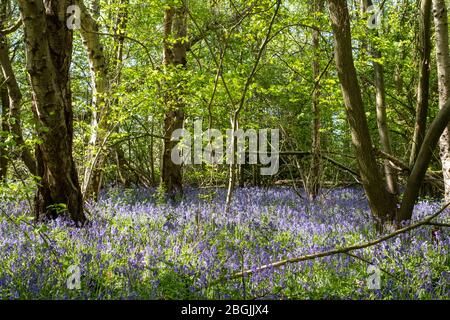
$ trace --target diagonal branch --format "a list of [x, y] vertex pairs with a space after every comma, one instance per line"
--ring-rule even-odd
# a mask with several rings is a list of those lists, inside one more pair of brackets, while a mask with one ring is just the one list
[[12, 33], [18, 30], [22, 24], [22, 21], [20, 17], [14, 24], [14, 25], [6, 29], [2, 30], [0, 30], [0, 35], [2, 35], [4, 36]]

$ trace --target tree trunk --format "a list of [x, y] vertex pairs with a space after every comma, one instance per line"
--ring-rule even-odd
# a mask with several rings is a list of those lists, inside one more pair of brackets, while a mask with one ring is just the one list
[[91, 77], [93, 92], [93, 108], [91, 124], [90, 128], [91, 132], [86, 163], [87, 163], [84, 173], [84, 178], [82, 186], [82, 192], [85, 197], [91, 197], [97, 200], [101, 184], [101, 167], [104, 161], [105, 155], [104, 147], [102, 145], [108, 130], [107, 112], [109, 102], [107, 98], [107, 94], [109, 89], [108, 70], [103, 46], [100, 39], [98, 23], [92, 17], [82, 1], [75, 1], [80, 8], [81, 14], [81, 35], [88, 54], [88, 58], [91, 72]]
[[23, 138], [21, 123], [21, 109], [22, 95], [14, 72], [12, 66], [9, 55], [9, 48], [7, 39], [5, 35], [0, 34], [0, 68], [2, 72], [6, 87], [9, 100], [7, 103], [3, 101], [3, 105], [8, 107], [8, 112], [4, 112], [4, 125], [8, 124], [8, 130], [13, 136], [16, 145], [20, 150], [21, 158], [33, 176], [36, 174], [36, 165], [30, 150], [27, 149]]
[[228, 173], [228, 182], [226, 202], [226, 211], [228, 212], [231, 206], [232, 198], [236, 183], [236, 174], [237, 176], [236, 169], [237, 169], [236, 162], [237, 143], [234, 134], [238, 128], [238, 124], [236, 112], [231, 118], [231, 131], [232, 135], [229, 140], [230, 144], [229, 148], [231, 149], [231, 157], [233, 157], [233, 161], [229, 164]]
[[[321, 147], [320, 130], [321, 126], [320, 117], [320, 82], [320, 30], [314, 29], [312, 33], [313, 51], [313, 59], [312, 68], [315, 86], [312, 98], [313, 125], [312, 132], [312, 155], [310, 171], [308, 179], [309, 184], [308, 189], [309, 197], [311, 201], [315, 200], [320, 189], [321, 169], [321, 162], [320, 151]], [[323, 13], [323, 0], [313, 0], [313, 12], [318, 13]]]
[[[119, 10], [114, 27], [114, 34], [116, 35], [116, 39], [113, 50], [115, 59], [115, 74], [113, 80], [111, 80], [111, 86], [113, 90], [117, 89], [120, 85], [123, 65], [123, 50], [128, 19], [128, 0], [121, 0], [119, 3]], [[116, 144], [110, 152], [114, 152], [116, 155], [118, 170], [122, 184], [126, 187], [130, 186], [131, 182], [127, 174], [127, 162], [124, 151], [122, 149], [121, 144]], [[111, 107], [118, 105], [120, 99], [116, 98], [111, 101]], [[114, 130], [118, 131], [119, 127], [117, 126]]]
[[396, 220], [399, 226], [401, 222], [410, 220], [412, 216], [414, 206], [420, 191], [421, 186], [427, 171], [429, 163], [432, 157], [433, 153], [444, 130], [446, 130], [450, 120], [450, 98], [444, 105], [430, 126], [425, 137], [411, 173], [408, 179], [401, 206], [397, 214]]
[[[376, 102], [377, 124], [380, 137], [381, 146], [384, 152], [392, 155], [392, 150], [389, 136], [389, 132], [387, 122], [386, 103], [385, 94], [384, 73], [384, 69], [382, 65], [378, 62], [374, 62], [375, 83], [376, 89]], [[391, 194], [397, 195], [398, 191], [397, 178], [395, 172], [390, 165], [387, 159], [384, 163], [384, 167], [385, 175], [386, 179], [387, 189]], [[381, 54], [377, 51], [374, 56], [376, 58], [381, 58]]]
[[429, 100], [429, 91], [430, 69], [431, 51], [432, 47], [431, 42], [431, 8], [432, 0], [422, 0], [421, 3], [419, 26], [420, 24], [419, 37], [419, 45], [418, 50], [420, 54], [420, 60], [419, 81], [417, 95], [416, 113], [414, 134], [409, 163], [410, 167], [413, 166], [423, 141], [426, 131], [427, 119]]
[[[387, 121], [386, 104], [386, 98], [384, 76], [384, 69], [382, 64], [377, 61], [373, 61], [376, 95], [376, 105], [377, 125], [380, 138], [380, 143], [383, 151], [388, 154], [392, 154], [392, 150], [390, 141]], [[390, 165], [388, 160], [384, 160], [384, 167], [387, 189], [391, 194], [398, 194], [397, 178], [395, 172]], [[382, 57], [381, 52], [373, 46], [371, 46], [372, 55], [374, 59], [381, 59]], [[362, 0], [365, 13], [373, 4], [372, 0]], [[375, 31], [377, 37], [379, 32]]]
[[68, 215], [73, 221], [82, 223], [86, 220], [83, 210], [83, 200], [72, 152], [73, 136], [73, 118], [69, 74], [72, 52], [72, 32], [66, 27], [66, 8], [74, 2], [69, 0], [63, 1], [49, 0], [44, 2], [36, 1], [18, 0], [22, 20], [24, 24], [27, 68], [33, 96], [33, 110], [37, 124], [37, 133], [42, 142], [36, 148], [37, 172], [40, 179], [35, 201], [35, 211], [37, 219], [54, 218], [60, 215]]
[[151, 128], [150, 145], [149, 147], [150, 149], [149, 159], [150, 161], [151, 179], [152, 187], [156, 186], [155, 171], [154, 150], [154, 122], [153, 117], [151, 120], [150, 118], [151, 124]]
[[[0, 121], [0, 137], [5, 137], [3, 136], [9, 133], [9, 127], [7, 123], [7, 115], [9, 112], [9, 104], [8, 93], [7, 89], [5, 85], [5, 79], [2, 72], [0, 72], [0, 102], [1, 106]], [[8, 158], [6, 146], [0, 142], [0, 182], [4, 181], [6, 177], [7, 173], [8, 162]], [[3, 0], [0, 0], [0, 30], [6, 29], [7, 13], [7, 2]], [[2, 37], [1, 33], [0, 37]]]
[[350, 28], [350, 19], [346, 2], [341, 0], [329, 0], [329, 6], [335, 41], [335, 57], [337, 70], [341, 85], [346, 108], [347, 116], [351, 131], [352, 140], [356, 153], [362, 183], [369, 201], [370, 208], [379, 228], [385, 223], [394, 219], [396, 210], [396, 203], [393, 195], [386, 190], [385, 185], [379, 172], [375, 157], [366, 117], [359, 84], [352, 54], [352, 48]]
[[[112, 85], [120, 83], [120, 70], [122, 62], [124, 36], [126, 27], [128, 12], [128, 0], [119, 1], [119, 11], [114, 28], [117, 41], [115, 43], [115, 61], [118, 74], [113, 77], [110, 74], [106, 60], [104, 48], [100, 39], [98, 23], [90, 14], [83, 2], [80, 0], [75, 2], [80, 6], [81, 14], [81, 33], [83, 41], [88, 53], [91, 72], [93, 92], [93, 111], [91, 125], [91, 135], [89, 144], [87, 165], [85, 169], [82, 191], [85, 197], [91, 197], [97, 201], [101, 187], [103, 171], [102, 169], [109, 151], [105, 146], [106, 139], [110, 125], [109, 119], [110, 106], [117, 103], [117, 99], [108, 99], [108, 95]], [[100, 9], [98, 3], [93, 3], [94, 14], [98, 14]]]
[[449, 169], [450, 165], [449, 138], [450, 106], [450, 77], [448, 29], [448, 21], [446, 5], [444, 0], [433, 0], [433, 13], [436, 30], [436, 47], [439, 88], [439, 98], [440, 112], [435, 118], [427, 132], [408, 180], [402, 203], [396, 219], [399, 226], [402, 222], [411, 219], [414, 207], [416, 201], [431, 158], [436, 147], [439, 142], [441, 152], [442, 168], [443, 173], [446, 202], [449, 202]]
[[[184, 117], [184, 100], [182, 90], [178, 79], [168, 79], [166, 83], [164, 126], [164, 133], [161, 180], [167, 194], [182, 193], [182, 169], [181, 165], [175, 164], [171, 158], [172, 149], [177, 145], [177, 141], [171, 141], [172, 134], [174, 131], [183, 127]], [[187, 11], [186, 2], [183, 0], [181, 5], [177, 6], [172, 6], [165, 10], [164, 23], [164, 64], [166, 71], [175, 70], [175, 77], [184, 77], [180, 73], [186, 68], [187, 62], [186, 54], [187, 18]]]
[[[9, 112], [9, 106], [8, 93], [6, 88], [2, 86], [0, 89], [0, 100], [2, 113], [1, 111], [0, 116], [0, 120], [1, 124], [0, 129], [0, 136], [4, 137], [3, 136], [9, 133], [9, 128], [6, 119]], [[6, 178], [8, 165], [8, 159], [7, 150], [5, 146], [0, 143], [0, 183]], [[5, 80], [2, 74], [0, 72], [0, 83], [4, 83]]]
[[[448, 24], [448, 20], [446, 4], [445, 0], [433, 0], [433, 12], [436, 34], [436, 48], [437, 64], [439, 93], [439, 103], [440, 109], [444, 108], [447, 101], [450, 97], [450, 68]], [[445, 198], [446, 202], [450, 202], [450, 127], [448, 125], [440, 139], [440, 155], [444, 180], [445, 194]]]
[[115, 157], [117, 168], [117, 179], [119, 183], [123, 186], [127, 188], [130, 186], [130, 180], [126, 174], [127, 170], [126, 171], [127, 165], [127, 164], [124, 152], [121, 146], [117, 145], [114, 150]]

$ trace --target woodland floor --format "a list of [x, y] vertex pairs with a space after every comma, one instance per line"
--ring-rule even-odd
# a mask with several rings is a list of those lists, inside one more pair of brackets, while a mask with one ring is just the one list
[[[108, 190], [98, 203], [88, 203], [87, 208], [90, 224], [78, 229], [61, 219], [37, 227], [24, 215], [28, 210], [27, 202], [1, 202], [0, 229], [0, 299], [195, 299], [200, 298], [219, 299], [449, 299], [450, 285], [450, 233], [444, 228], [433, 233], [433, 226], [426, 226], [364, 250], [352, 251], [353, 256], [342, 254], [288, 265], [275, 269], [268, 269], [243, 279], [230, 279], [231, 275], [244, 269], [254, 268], [279, 260], [369, 241], [377, 238], [363, 192], [356, 189], [337, 189], [326, 191], [315, 204], [308, 203], [288, 188], [264, 189], [250, 188], [237, 190], [230, 213], [224, 211], [225, 190], [188, 190], [182, 200], [168, 205], [153, 190]], [[415, 208], [414, 221], [436, 212], [441, 205], [437, 202], [422, 200]], [[369, 262], [382, 269], [380, 289], [372, 290], [368, 288]], [[67, 285], [69, 266], [79, 266], [81, 273], [80, 289], [70, 290]], [[446, 213], [437, 220], [448, 223], [450, 215]]]

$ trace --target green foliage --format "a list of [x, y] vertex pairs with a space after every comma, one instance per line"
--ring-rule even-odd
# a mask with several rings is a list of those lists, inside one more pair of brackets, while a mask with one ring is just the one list
[[[93, 79], [86, 49], [79, 31], [74, 32], [73, 61], [70, 73], [74, 119], [73, 136], [73, 154], [82, 182], [84, 170], [90, 166], [89, 155], [105, 154], [101, 169], [103, 186], [115, 186], [109, 190], [108, 199], [129, 208], [140, 195], [132, 188], [140, 185], [155, 192], [144, 201], [154, 201], [161, 212], [160, 221], [146, 221], [145, 232], [135, 231], [135, 217], [122, 218], [115, 207], [98, 223], [108, 223], [109, 231], [134, 236], [146, 244], [151, 235], [174, 227], [178, 214], [169, 208], [165, 185], [159, 184], [165, 120], [173, 102], [182, 102], [185, 117], [184, 128], [193, 134], [192, 120], [203, 118], [203, 130], [210, 126], [224, 132], [231, 127], [230, 120], [242, 98], [244, 102], [238, 121], [241, 129], [281, 128], [283, 150], [308, 151], [312, 149], [312, 124], [316, 116], [320, 118], [320, 147], [324, 154], [351, 168], [357, 168], [347, 117], [333, 59], [333, 39], [326, 6], [315, 13], [309, 1], [283, 1], [270, 38], [245, 97], [243, 91], [253, 69], [273, 14], [275, 0], [188, 0], [188, 33], [180, 42], [189, 44], [186, 68], [163, 65], [164, 13], [172, 6], [182, 4], [181, 0], [156, 0], [112, 1], [100, 0], [98, 12], [90, 11], [100, 26], [99, 32], [104, 51], [109, 80], [101, 109], [105, 108], [106, 125], [96, 131], [96, 109], [93, 103]], [[249, 298], [249, 293], [242, 294], [240, 287], [251, 284], [253, 279], [225, 281], [212, 288], [192, 290], [201, 274], [197, 269], [190, 277], [175, 270], [178, 264], [195, 268], [190, 264], [199, 255], [191, 249], [200, 241], [218, 249], [217, 258], [225, 262], [229, 248], [244, 256], [246, 251], [275, 242], [279, 245], [278, 255], [289, 249], [304, 246], [303, 238], [308, 235], [275, 230], [271, 224], [271, 217], [276, 211], [277, 202], [258, 213], [258, 227], [230, 224], [229, 229], [221, 228], [214, 222], [204, 222], [198, 211], [193, 213], [193, 221], [183, 227], [183, 237], [187, 239], [177, 255], [170, 250], [179, 243], [165, 238], [160, 243], [172, 260], [153, 262], [139, 277], [126, 273], [126, 267], [137, 254], [115, 244], [120, 252], [120, 259], [107, 250], [93, 248], [107, 245], [74, 241], [71, 234], [86, 232], [81, 230], [49, 228], [45, 225], [30, 226], [33, 196], [39, 180], [30, 176], [20, 159], [22, 151], [44, 143], [35, 133], [49, 130], [38, 124], [32, 112], [32, 97], [26, 68], [23, 29], [8, 35], [12, 63], [23, 97], [20, 123], [26, 142], [20, 147], [11, 131], [0, 131], [0, 148], [10, 162], [8, 176], [0, 184], [0, 203], [27, 204], [18, 217], [0, 216], [0, 220], [25, 228], [27, 237], [33, 240], [23, 246], [34, 246], [33, 267], [23, 278], [47, 264], [55, 277], [44, 283], [42, 296], [80, 298], [79, 293], [66, 290], [64, 269], [102, 252], [86, 264], [90, 274], [82, 279], [82, 286], [92, 288], [88, 297], [119, 298], [123, 288], [131, 288], [139, 297], [169, 299], [216, 297]], [[367, 30], [368, 14], [362, 14], [358, 3], [350, 6], [353, 51], [371, 136], [375, 146], [379, 147], [373, 63], [380, 63], [384, 68], [388, 125], [395, 157], [407, 162], [414, 128], [418, 65], [417, 38], [418, 28], [418, 1], [385, 2], [380, 29]], [[306, 299], [352, 297], [354, 288], [366, 275], [366, 263], [350, 258], [347, 275], [338, 274], [331, 264], [325, 267], [321, 260], [307, 265], [301, 271], [287, 268], [283, 277], [259, 282], [258, 291], [273, 281], [277, 283], [272, 293], [277, 297]], [[448, 272], [449, 256], [440, 256], [436, 248], [430, 247], [425, 257], [419, 253], [404, 259], [401, 267], [392, 262], [401, 258], [391, 251], [382, 268], [401, 275], [408, 290], [394, 297], [427, 299], [432, 296], [422, 287], [424, 280], [418, 275], [406, 274], [405, 269], [417, 270], [426, 266], [432, 270], [431, 283], [438, 283], [439, 273]], [[199, 187], [224, 186], [228, 180], [228, 165], [183, 165], [184, 184]], [[283, 157], [279, 175], [270, 179], [303, 179], [312, 157], [305, 157], [296, 162], [291, 158]], [[353, 176], [324, 161], [321, 180], [333, 184], [353, 182]], [[438, 113], [437, 73], [431, 67], [429, 121]], [[29, 285], [16, 277], [7, 291], [0, 292], [0, 296], [14, 297], [14, 290], [21, 293], [21, 298], [35, 297], [27, 289]], [[212, 200], [218, 193], [213, 189], [198, 196], [200, 202], [213, 208], [213, 214], [223, 215], [223, 208]], [[254, 172], [260, 168], [243, 166], [243, 184], [257, 184], [262, 181]], [[364, 226], [346, 236], [346, 242], [357, 242], [361, 234], [367, 236], [371, 228]], [[0, 269], [12, 276], [16, 255], [1, 261]], [[392, 293], [401, 287], [398, 280], [384, 273], [383, 280], [391, 286]], [[19, 17], [18, 3], [12, 2], [8, 26]], [[19, 120], [11, 116], [7, 121], [6, 106], [2, 105], [1, 113], [2, 123], [17, 124]], [[56, 204], [49, 207], [59, 215], [68, 211], [65, 204]], [[58, 258], [45, 238], [47, 233], [58, 245]], [[313, 50], [313, 33], [316, 29], [320, 31], [318, 50]], [[377, 299], [380, 293], [364, 290], [357, 295]], [[441, 165], [436, 152], [429, 169], [440, 170]], [[101, 146], [88, 143], [96, 135], [106, 137]], [[324, 236], [313, 236], [312, 243], [317, 246], [325, 245]], [[145, 281], [158, 281], [157, 291], [148, 291]], [[318, 94], [318, 115], [312, 112], [314, 92]], [[207, 282], [228, 275], [226, 270], [221, 270]], [[313, 74], [312, 62], [318, 63], [320, 78]], [[446, 298], [449, 294], [438, 286], [437, 296]], [[381, 57], [374, 57], [371, 49], [379, 50]], [[342, 263], [347, 257], [339, 256], [334, 263]], [[174, 35], [167, 40], [173, 50]], [[435, 66], [435, 51], [429, 65]], [[246, 262], [240, 259], [238, 267], [243, 268]], [[127, 23], [117, 24], [124, 15]], [[325, 214], [332, 216], [336, 213], [331, 209]], [[362, 253], [370, 257], [371, 251], [367, 250]], [[434, 193], [425, 199], [436, 198]], [[6, 85], [0, 80], [1, 90]]]
[[156, 202], [158, 205], [162, 205], [166, 204], [167, 200], [166, 195], [166, 188], [164, 184], [165, 183], [160, 183], [156, 191], [155, 196]]

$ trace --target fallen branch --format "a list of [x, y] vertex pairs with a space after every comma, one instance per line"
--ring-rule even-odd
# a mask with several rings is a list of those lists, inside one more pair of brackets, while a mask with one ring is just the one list
[[[282, 260], [259, 267], [255, 269], [249, 269], [235, 274], [229, 279], [235, 279], [240, 278], [254, 274], [263, 271], [267, 269], [278, 268], [285, 265], [329, 256], [337, 254], [347, 254], [347, 253], [355, 250], [367, 248], [378, 244], [388, 240], [397, 236], [418, 228], [424, 225], [429, 225], [431, 221], [440, 215], [446, 208], [450, 206], [450, 203], [448, 203], [438, 211], [432, 215], [425, 219], [409, 226], [399, 229], [392, 233], [370, 242], [355, 245], [343, 248], [338, 248], [331, 250], [323, 252], [316, 253], [294, 258]], [[219, 281], [223, 281], [222, 279]]]

